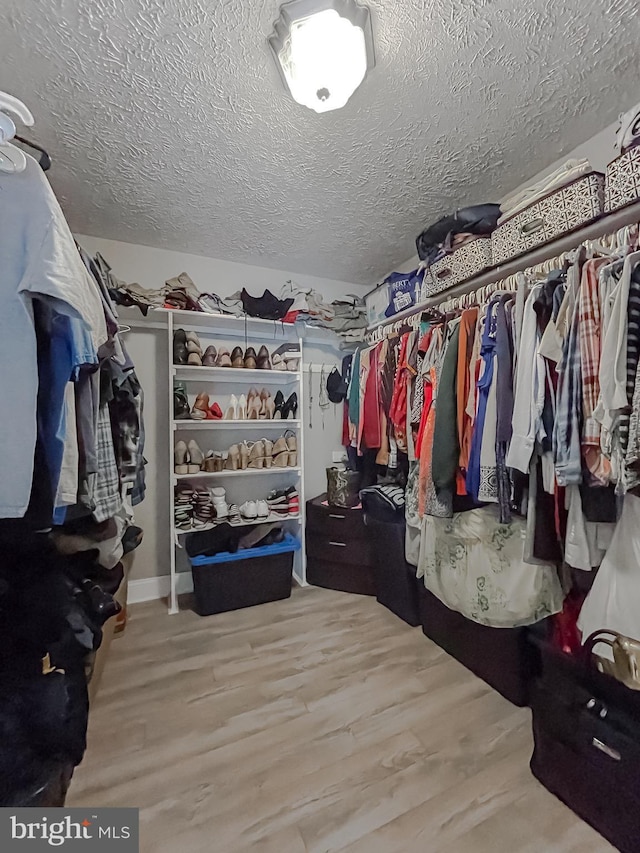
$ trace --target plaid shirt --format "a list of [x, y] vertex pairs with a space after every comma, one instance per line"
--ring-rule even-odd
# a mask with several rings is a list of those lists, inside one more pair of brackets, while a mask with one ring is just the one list
[[580, 291], [578, 299], [578, 333], [580, 353], [582, 385], [582, 403], [583, 423], [581, 445], [587, 467], [598, 481], [604, 484], [608, 483], [611, 471], [610, 463], [603, 455], [600, 448], [600, 423], [592, 417], [600, 394], [599, 376], [602, 320], [600, 306], [599, 275], [602, 267], [610, 262], [606, 259], [588, 260], [583, 267]]
[[120, 509], [122, 502], [120, 488], [120, 479], [116, 463], [108, 405], [102, 405], [99, 410], [97, 424], [97, 446], [98, 471], [95, 478], [92, 496], [95, 506], [93, 516], [96, 522], [102, 522], [114, 516]]

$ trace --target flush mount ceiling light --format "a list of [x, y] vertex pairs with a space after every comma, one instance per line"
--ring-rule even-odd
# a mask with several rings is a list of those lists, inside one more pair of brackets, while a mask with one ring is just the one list
[[363, 80], [368, 69], [375, 65], [371, 21], [368, 7], [360, 5], [353, 0], [291, 0], [281, 6], [279, 19], [274, 23], [274, 31], [269, 40], [282, 80], [295, 101], [319, 113], [342, 108]]

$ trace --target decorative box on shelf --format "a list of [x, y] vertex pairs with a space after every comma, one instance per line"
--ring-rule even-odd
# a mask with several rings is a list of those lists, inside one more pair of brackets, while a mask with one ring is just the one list
[[640, 198], [640, 145], [636, 145], [614, 160], [607, 167], [605, 181], [605, 211], [609, 213], [634, 202]]
[[425, 296], [432, 296], [447, 289], [472, 278], [492, 265], [491, 237], [479, 237], [462, 246], [431, 265], [429, 269], [430, 276], [424, 276], [427, 283], [425, 290]]
[[496, 228], [492, 235], [492, 264], [496, 265], [507, 261], [574, 230], [599, 217], [604, 211], [604, 173], [592, 172], [577, 179], [510, 217]]

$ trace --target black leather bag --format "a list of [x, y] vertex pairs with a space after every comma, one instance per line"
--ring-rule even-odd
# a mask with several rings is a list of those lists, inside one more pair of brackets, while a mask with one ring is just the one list
[[530, 767], [535, 777], [550, 791], [623, 853], [636, 853], [640, 848], [640, 707], [637, 694], [580, 660], [543, 647], [543, 674], [530, 691], [533, 719], [534, 749]]
[[500, 206], [492, 203], [487, 203], [458, 209], [454, 214], [443, 217], [423, 231], [416, 239], [417, 252], [420, 259], [432, 263], [437, 260], [439, 255], [451, 250], [451, 240], [456, 234], [467, 233], [479, 236], [488, 236], [495, 230], [500, 214]]

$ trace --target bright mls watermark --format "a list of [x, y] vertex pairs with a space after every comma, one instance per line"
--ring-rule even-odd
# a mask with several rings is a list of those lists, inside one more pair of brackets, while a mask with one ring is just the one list
[[0, 851], [18, 851], [26, 853], [58, 849], [80, 853], [108, 853], [139, 853], [139, 810], [131, 808], [69, 809], [0, 808]]

